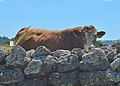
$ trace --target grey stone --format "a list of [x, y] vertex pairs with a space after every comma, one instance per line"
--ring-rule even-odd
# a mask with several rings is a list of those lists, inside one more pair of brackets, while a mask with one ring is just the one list
[[7, 86], [18, 86], [14, 83], [10, 83], [12, 84], [8, 84]]
[[110, 70], [109, 70], [107, 71], [106, 72], [106, 78], [110, 81], [116, 83], [120, 82], [120, 72], [114, 72]]
[[[35, 50], [31, 50], [26, 52], [23, 48], [19, 46], [15, 46], [10, 52], [9, 55], [7, 51], [3, 52], [2, 52], [1, 56], [3, 55], [4, 59], [1, 60], [1, 62], [6, 61], [6, 64], [0, 65], [0, 86], [119, 86], [120, 78], [120, 62], [119, 53], [115, 56], [114, 56], [116, 51], [113, 49], [109, 47], [96, 48], [92, 48], [89, 53], [87, 52], [85, 52], [79, 48], [75, 48], [71, 51], [67, 50], [57, 50], [54, 52], [49, 51], [48, 49], [43, 46], [38, 46], [40, 47]], [[112, 57], [112, 59], [111, 64], [109, 61], [111, 60], [106, 56]]]
[[34, 58], [37, 59], [41, 59], [42, 62], [41, 69], [39, 72], [39, 75], [47, 75], [54, 70], [54, 67], [56, 63], [56, 60], [52, 57], [54, 56], [49, 55], [47, 56], [41, 56]]
[[22, 67], [26, 64], [24, 60], [25, 60], [26, 52], [21, 46], [16, 46], [11, 50], [11, 54], [8, 56], [7, 56], [5, 60], [6, 60], [6, 65], [11, 66], [18, 67]]
[[80, 48], [75, 48], [71, 50], [72, 55], [73, 54], [76, 54], [81, 62], [82, 59], [83, 54], [85, 54], [85, 52]]
[[80, 71], [95, 71], [98, 70], [96, 71], [101, 70], [107, 70], [110, 66], [109, 62], [108, 62], [107, 58], [106, 58], [104, 53], [103, 50], [100, 49], [100, 48], [96, 48], [90, 52], [85, 54], [82, 56], [82, 60], [79, 64], [79, 67]]
[[106, 51], [105, 54], [107, 54], [107, 52], [108, 54], [107, 49], [111, 49], [110, 48], [109, 46], [104, 46], [100, 47], [102, 50]]
[[[106, 83], [107, 85], [110, 81], [106, 78], [106, 71], [95, 71], [93, 72], [94, 71], [90, 72], [79, 73], [79, 78], [82, 85], [83, 86], [106, 86]], [[111, 84], [111, 83], [110, 82], [110, 84]]]
[[16, 68], [17, 69], [6, 69], [1, 72], [0, 73], [0, 84], [9, 84], [13, 82], [19, 82], [23, 80], [24, 78], [22, 71], [20, 69]]
[[1, 65], [3, 66], [0, 65], [0, 74], [4, 69], [5, 71], [5, 66]]
[[35, 57], [42, 56], [46, 56], [51, 54], [51, 51], [44, 46], [41, 46], [37, 47], [37, 48], [34, 54], [32, 55]]
[[27, 75], [38, 74], [41, 68], [42, 62], [41, 60], [37, 60], [33, 59], [27, 66], [24, 70], [24, 73]]
[[50, 83], [51, 81], [52, 86], [80, 86], [79, 79], [78, 75], [76, 71], [68, 73], [60, 73], [56, 72], [50, 75], [49, 77]]
[[116, 55], [115, 52], [111, 51], [106, 55], [106, 56], [110, 63], [114, 62], [113, 61], [114, 56]]
[[[116, 84], [107, 84], [104, 86], [119, 86]], [[100, 86], [101, 86], [101, 85], [100, 84]]]
[[113, 71], [114, 69], [116, 72], [120, 72], [120, 58], [117, 58], [117, 59], [113, 61], [110, 65]]
[[39, 78], [33, 78], [31, 79], [25, 79], [21, 82], [16, 84], [18, 85], [16, 86], [50, 86], [46, 84], [48, 84], [48, 82], [46, 80], [46, 78], [41, 78], [43, 79]]
[[53, 57], [61, 58], [59, 57], [69, 55], [72, 53], [68, 50], [63, 50], [59, 49], [55, 51], [53, 55]]
[[26, 51], [26, 57], [32, 58], [34, 55], [35, 51], [36, 50], [32, 49], [28, 51]]
[[0, 63], [5, 60], [7, 51], [3, 50], [5, 49], [0, 48]]
[[118, 83], [118, 86], [120, 86], [120, 83]]
[[105, 46], [100, 48], [105, 52], [106, 57], [111, 64], [113, 61], [113, 59], [117, 52], [116, 49], [110, 48], [112, 47]]
[[118, 45], [117, 47], [116, 45], [117, 53], [120, 53], [120, 45]]
[[57, 62], [56, 67], [57, 71], [60, 72], [65, 72], [75, 70], [78, 66], [79, 63], [78, 56], [74, 54], [69, 54], [71, 55], [61, 56]]
[[27, 76], [28, 75], [32, 74], [37, 75], [35, 74], [40, 75], [45, 75], [50, 72], [51, 72], [53, 67], [56, 62], [56, 60], [54, 60], [54, 58], [50, 55], [46, 56], [41, 56], [33, 58], [32, 60], [24, 70], [24, 72]]
[[114, 55], [116, 56], [112, 59], [115, 60], [117, 60], [115, 59], [120, 58], [120, 53], [116, 54], [118, 55]]

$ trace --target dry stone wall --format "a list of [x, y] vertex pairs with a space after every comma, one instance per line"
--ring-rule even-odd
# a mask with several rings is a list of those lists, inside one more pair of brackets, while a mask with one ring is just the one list
[[120, 86], [120, 52], [119, 54], [116, 50], [109, 47], [93, 48], [92, 48], [90, 52], [84, 52], [86, 51], [79, 49], [81, 48], [75, 48], [71, 51], [67, 50], [60, 50], [60, 49], [53, 52], [49, 51], [46, 47], [42, 46], [40, 46], [35, 50], [25, 51], [22, 47], [18, 46], [16, 46], [10, 51], [6, 51], [2, 49], [0, 49], [0, 86]]

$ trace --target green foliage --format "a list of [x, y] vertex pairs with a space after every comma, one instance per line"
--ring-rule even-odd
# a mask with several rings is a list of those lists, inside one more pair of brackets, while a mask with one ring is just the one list
[[11, 41], [14, 41], [15, 39], [16, 38], [11, 38]]
[[96, 42], [98, 47], [102, 47], [104, 44], [99, 41]]
[[117, 48], [116, 47], [120, 46], [120, 42], [116, 42], [118, 43], [114, 43], [113, 45], [110, 46]]
[[2, 48], [6, 50], [11, 50], [11, 47], [9, 45], [11, 40], [3, 40], [2, 45], [1, 43], [0, 48]]
[[4, 49], [5, 50], [10, 50], [13, 49], [9, 46], [5, 45], [2, 46], [1, 44], [0, 48]]
[[4, 40], [3, 43], [3, 45], [9, 45], [10, 41], [11, 40]]
[[99, 41], [96, 42], [96, 43], [98, 47], [107, 46], [109, 45], [107, 44], [105, 44]]

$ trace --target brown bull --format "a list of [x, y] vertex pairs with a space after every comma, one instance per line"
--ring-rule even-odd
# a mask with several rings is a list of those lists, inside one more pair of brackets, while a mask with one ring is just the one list
[[46, 46], [49, 50], [54, 51], [57, 49], [66, 49], [70, 50], [74, 48], [79, 48], [83, 49], [86, 48], [86, 49], [91, 46], [96, 44], [96, 39], [97, 37], [101, 38], [105, 33], [104, 31], [97, 32], [96, 28], [94, 26], [90, 25], [87, 26], [82, 27], [78, 27], [70, 28], [63, 30], [48, 30], [40, 29], [26, 28], [22, 28], [17, 34], [15, 38], [15, 45], [19, 45], [23, 47], [26, 50], [35, 49], [39, 46]]

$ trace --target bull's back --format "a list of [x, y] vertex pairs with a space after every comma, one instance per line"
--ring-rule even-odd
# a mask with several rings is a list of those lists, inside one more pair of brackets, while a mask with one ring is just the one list
[[[53, 51], [60, 48], [61, 47], [62, 37], [63, 39], [62, 35], [63, 36], [61, 33], [62, 31], [49, 30], [37, 29], [30, 29], [28, 33], [34, 33], [32, 34], [27, 36], [22, 37], [24, 38], [25, 37], [26, 40], [22, 43], [18, 43], [18, 45], [20, 45], [26, 50], [35, 49], [39, 46], [45, 46], [52, 51]], [[27, 33], [25, 34], [27, 35]]]

